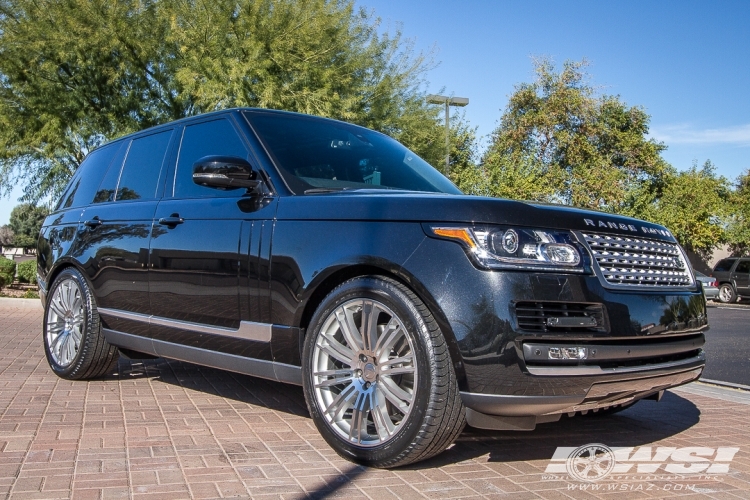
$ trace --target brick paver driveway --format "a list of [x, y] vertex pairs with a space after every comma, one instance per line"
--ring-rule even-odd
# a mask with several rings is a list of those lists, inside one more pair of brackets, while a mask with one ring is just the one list
[[[539, 426], [535, 432], [483, 432], [467, 429], [452, 448], [430, 461], [393, 471], [367, 469], [341, 459], [321, 439], [308, 416], [300, 388], [162, 359], [120, 362], [117, 372], [101, 380], [74, 383], [57, 378], [47, 367], [40, 336], [41, 309], [37, 304], [0, 299], [0, 498], [213, 498], [237, 496], [259, 498], [447, 498], [470, 497], [499, 498], [658, 498], [678, 495], [693, 498], [750, 498], [750, 405], [748, 393], [696, 384], [667, 393], [661, 402], [645, 401], [615, 416], [565, 418], [557, 423]], [[603, 443], [611, 447], [672, 447], [740, 447], [726, 474], [688, 478], [667, 474], [608, 477], [597, 483], [585, 483], [544, 473], [557, 447], [575, 447], [589, 443]]]

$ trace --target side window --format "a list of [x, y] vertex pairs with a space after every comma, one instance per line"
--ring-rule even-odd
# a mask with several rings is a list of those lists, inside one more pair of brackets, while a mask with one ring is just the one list
[[115, 190], [121, 173], [124, 160], [132, 141], [125, 140], [120, 147], [103, 179], [100, 184], [92, 203], [101, 203], [114, 201]]
[[723, 259], [716, 264], [714, 268], [715, 273], [716, 272], [729, 272], [734, 263], [736, 259]]
[[97, 149], [89, 154], [79, 167], [75, 174], [58, 207], [60, 209], [80, 207], [89, 204], [94, 198], [95, 192], [122, 143], [115, 143]]
[[156, 198], [157, 192], [157, 186], [163, 162], [167, 152], [173, 130], [168, 130], [136, 139], [131, 143], [117, 186], [114, 201], [132, 200], [139, 199], [143, 200]]
[[175, 198], [220, 197], [234, 197], [241, 196], [245, 191], [241, 189], [231, 190], [223, 190], [201, 186], [194, 183], [192, 179], [192, 172], [193, 164], [200, 158], [211, 155], [233, 156], [247, 159], [248, 152], [241, 139], [232, 125], [227, 119], [220, 119], [188, 126], [184, 130], [175, 177], [174, 192]]
[[750, 260], [744, 260], [739, 262], [735, 270], [736, 273], [750, 273]]

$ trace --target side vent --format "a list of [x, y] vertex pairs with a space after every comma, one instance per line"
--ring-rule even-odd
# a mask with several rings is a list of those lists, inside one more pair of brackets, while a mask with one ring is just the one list
[[515, 302], [515, 312], [519, 329], [524, 331], [541, 333], [604, 332], [608, 330], [602, 305], [597, 303], [557, 302], [546, 301], [542, 302]]

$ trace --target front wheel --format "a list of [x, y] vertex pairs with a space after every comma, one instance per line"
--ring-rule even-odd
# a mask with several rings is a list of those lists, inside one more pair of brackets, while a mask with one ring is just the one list
[[725, 303], [733, 303], [736, 301], [737, 297], [736, 293], [733, 287], [730, 283], [723, 283], [720, 288], [718, 297], [720, 302]]
[[407, 288], [394, 280], [378, 277], [360, 277], [345, 282], [326, 297], [311, 320], [303, 351], [303, 382], [308, 409], [318, 429], [329, 444], [343, 457], [374, 467], [394, 467], [426, 459], [443, 451], [458, 436], [465, 422], [465, 413], [457, 386], [455, 374], [444, 336], [426, 306]]

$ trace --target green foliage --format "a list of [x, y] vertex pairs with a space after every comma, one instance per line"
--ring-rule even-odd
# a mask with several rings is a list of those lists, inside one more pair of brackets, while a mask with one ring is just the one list
[[18, 263], [16, 271], [18, 276], [19, 282], [24, 283], [36, 283], [37, 265], [36, 260], [32, 259]]
[[13, 208], [10, 215], [10, 227], [15, 235], [13, 244], [18, 247], [36, 247], [37, 241], [42, 223], [49, 212], [45, 207], [37, 207], [31, 204], [21, 204]]
[[14, 282], [16, 266], [15, 262], [4, 257], [0, 256], [0, 287], [9, 285]]
[[[486, 195], [485, 182], [483, 172], [476, 163], [477, 147], [476, 128], [471, 128], [465, 120], [463, 115], [456, 115], [451, 118], [449, 163], [450, 167], [449, 178], [463, 191], [468, 194]], [[443, 130], [443, 138], [436, 154], [442, 154], [442, 159], [438, 162], [433, 163], [439, 170], [445, 174], [445, 131]]]
[[219, 0], [211, 2], [184, 0], [68, 0], [61, 2], [46, 0], [0, 0], [0, 194], [8, 194], [19, 180], [24, 185], [24, 200], [35, 202], [49, 195], [55, 198], [88, 151], [105, 140], [160, 123], [206, 111], [238, 106], [284, 109], [342, 119], [374, 128], [397, 138], [433, 164], [438, 164], [440, 139], [439, 107], [426, 105], [419, 89], [429, 62], [422, 54], [415, 54], [399, 34], [380, 34], [377, 20], [349, 0]]
[[512, 199], [520, 199], [544, 202], [552, 202], [559, 201], [559, 194], [558, 187], [562, 182], [563, 175], [559, 169], [547, 167], [528, 155], [511, 156], [499, 154], [495, 151], [489, 151], [485, 154], [483, 164], [477, 168], [481, 179], [477, 185], [481, 187], [471, 192], [488, 196]]
[[531, 200], [563, 203], [588, 208], [616, 211], [621, 207], [634, 183], [660, 175], [668, 166], [659, 154], [667, 147], [647, 137], [649, 117], [642, 108], [628, 106], [615, 96], [598, 95], [586, 81], [586, 61], [565, 63], [561, 72], [557, 73], [552, 62], [546, 59], [535, 62], [536, 81], [517, 85], [481, 162], [488, 175], [491, 194]]
[[37, 292], [33, 290], [26, 290], [21, 297], [21, 298], [32, 299], [38, 299], [40, 298], [38, 292]]
[[715, 166], [707, 160], [700, 169], [696, 163], [687, 171], [678, 172], [671, 168], [657, 180], [642, 183], [640, 187], [631, 191], [629, 201], [623, 208], [623, 213], [654, 222], [663, 225], [669, 229], [686, 249], [693, 251], [707, 260], [715, 248], [726, 241], [725, 220], [728, 215], [731, 192], [729, 182], [725, 178], [716, 175]]
[[745, 255], [750, 254], [750, 169], [738, 177], [735, 188], [732, 194], [730, 206], [730, 213], [727, 219], [728, 223], [727, 234], [730, 247], [734, 255]]

